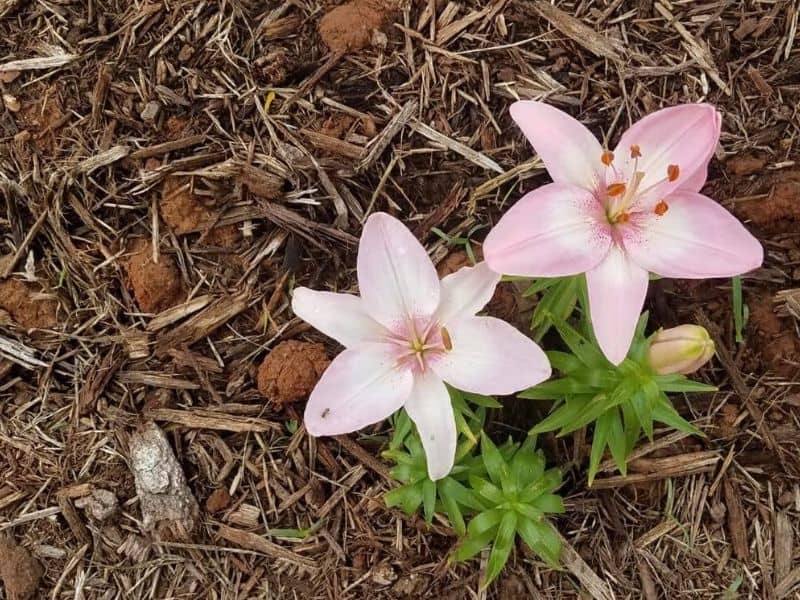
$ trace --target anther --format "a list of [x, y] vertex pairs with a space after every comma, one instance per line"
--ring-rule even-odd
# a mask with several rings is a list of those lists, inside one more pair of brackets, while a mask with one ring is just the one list
[[613, 197], [621, 195], [625, 193], [626, 187], [625, 183], [612, 183], [607, 187], [607, 191], [608, 195]]
[[610, 166], [614, 159], [614, 153], [607, 150], [602, 153], [601, 158], [601, 162], [606, 166]]
[[641, 157], [640, 147], [635, 144], [630, 146], [630, 152], [631, 158], [635, 159]]
[[663, 199], [656, 204], [654, 210], [655, 214], [659, 216], [664, 215], [668, 211], [669, 207], [667, 203]]
[[440, 334], [441, 334], [443, 345], [446, 351], [451, 351], [453, 346], [452, 345], [452, 340], [447, 329], [442, 326]]
[[617, 216], [615, 220], [615, 224], [622, 224], [626, 223], [630, 220], [630, 216], [628, 212], [623, 212]]
[[677, 180], [680, 174], [680, 169], [678, 165], [672, 164], [668, 166], [667, 171], [668, 181], [673, 182]]

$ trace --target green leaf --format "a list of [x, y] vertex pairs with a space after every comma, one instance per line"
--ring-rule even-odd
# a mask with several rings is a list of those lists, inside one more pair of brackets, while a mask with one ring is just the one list
[[745, 319], [744, 316], [744, 306], [742, 294], [742, 281], [741, 276], [736, 276], [732, 278], [732, 297], [735, 333], [735, 342], [740, 343], [744, 342], [743, 331]]
[[547, 351], [546, 354], [553, 369], [565, 374], [569, 374], [573, 370], [583, 367], [583, 363], [573, 355], [569, 353], [557, 351]]
[[[469, 536], [463, 539], [453, 554], [453, 559], [457, 561], [464, 561], [479, 553], [490, 544], [494, 536], [494, 530], [490, 530], [479, 536]], [[469, 525], [467, 529], [469, 530]]]
[[384, 500], [388, 507], [399, 507], [407, 514], [413, 514], [423, 502], [423, 484], [420, 482], [413, 485], [400, 487], [385, 493]]
[[558, 283], [560, 278], [538, 278], [522, 293], [525, 298], [536, 294], [548, 289]]
[[498, 528], [497, 532], [487, 564], [486, 577], [483, 587], [485, 588], [499, 575], [506, 563], [511, 552], [516, 535], [517, 517], [516, 513], [512, 512], [508, 512], [504, 516]]
[[628, 403], [623, 403], [620, 407], [623, 417], [626, 456], [632, 451], [640, 436], [641, 426], [640, 422], [632, 405], [632, 401]]
[[567, 399], [566, 403], [558, 407], [549, 415], [530, 430], [529, 435], [533, 435], [564, 428], [573, 422], [584, 409], [588, 401], [584, 401], [582, 397], [571, 399]]
[[660, 422], [668, 425], [680, 431], [694, 435], [703, 436], [703, 433], [689, 422], [682, 418], [670, 403], [666, 397], [657, 402], [652, 412], [653, 419]]
[[502, 408], [502, 404], [498, 402], [494, 397], [477, 394], [462, 392], [464, 398], [470, 403], [487, 408]]
[[517, 532], [528, 547], [535, 552], [553, 568], [559, 568], [559, 561], [561, 546], [559, 538], [551, 525], [545, 521], [536, 521], [528, 519], [520, 519], [517, 524]]
[[627, 475], [627, 462], [626, 439], [620, 414], [618, 409], [614, 408], [608, 412], [610, 425], [607, 441], [609, 447], [613, 458], [623, 477]]
[[404, 410], [400, 410], [396, 415], [394, 421], [394, 433], [389, 445], [390, 451], [401, 447], [409, 434], [413, 429], [413, 423]]
[[435, 509], [437, 493], [436, 483], [427, 478], [426, 480], [422, 482], [423, 506], [423, 510], [425, 521], [430, 524], [432, 521]]
[[531, 502], [531, 505], [544, 513], [564, 513], [565, 511], [563, 501], [560, 495], [552, 494], [543, 494]]
[[681, 375], [676, 379], [674, 375], [655, 375], [653, 379], [657, 385], [660, 391], [668, 393], [689, 392], [703, 393], [706, 392], [714, 392], [718, 390], [717, 386], [709, 385], [704, 383], [691, 380]]
[[488, 436], [482, 432], [481, 435], [481, 455], [488, 474], [493, 483], [500, 485], [502, 481], [508, 477], [507, 465], [500, 452]]
[[496, 508], [479, 513], [473, 517], [467, 525], [467, 532], [469, 537], [475, 538], [480, 537], [487, 532], [493, 532], [499, 524], [506, 511]]
[[[638, 390], [632, 396], [629, 404], [632, 408], [641, 427], [650, 441], [653, 441], [653, 424], [652, 411], [643, 390]], [[630, 443], [630, 439], [627, 441]]]
[[547, 471], [538, 479], [523, 490], [519, 497], [519, 501], [523, 503], [531, 503], [537, 498], [543, 494], [554, 491], [561, 485], [562, 477], [560, 469], [556, 468], [552, 468]]
[[438, 490], [440, 499], [451, 498], [461, 506], [476, 511], [484, 510], [484, 504], [473, 489], [468, 488], [451, 477], [447, 477], [439, 482]]
[[531, 324], [534, 340], [540, 341], [555, 323], [567, 319], [574, 310], [577, 300], [578, 275], [561, 278], [544, 292], [540, 298], [533, 313]]
[[588, 484], [591, 486], [600, 464], [609, 434], [611, 426], [609, 421], [604, 414], [597, 422], [595, 426], [592, 445], [590, 455], [590, 462], [588, 474]]
[[554, 320], [554, 325], [558, 331], [562, 339], [573, 354], [587, 366], [609, 366], [608, 361], [599, 349], [570, 326], [563, 320]]
[[443, 509], [449, 520], [451, 526], [456, 533], [460, 536], [464, 536], [466, 532], [466, 527], [462, 512], [456, 499], [451, 495], [442, 493], [440, 497]]
[[[617, 405], [621, 395], [616, 388], [611, 394], [599, 393], [594, 397], [572, 421], [561, 429], [558, 434], [559, 437], [566, 435], [583, 427], [594, 421], [611, 408]], [[622, 383], [618, 388], [622, 386]]]

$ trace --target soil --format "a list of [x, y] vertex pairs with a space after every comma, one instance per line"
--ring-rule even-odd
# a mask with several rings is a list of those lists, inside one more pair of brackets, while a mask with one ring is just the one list
[[762, 198], [746, 201], [737, 206], [737, 213], [759, 227], [772, 233], [796, 233], [800, 228], [800, 171], [786, 170], [766, 179], [766, 183], [771, 185], [767, 198]]
[[134, 295], [140, 310], [146, 313], [158, 313], [179, 304], [183, 298], [183, 288], [179, 272], [174, 260], [170, 255], [160, 254], [158, 263], [153, 261], [151, 244], [146, 240], [139, 239], [133, 243], [130, 254], [126, 262], [128, 284]]
[[4, 535], [0, 535], [0, 578], [4, 585], [8, 600], [33, 600], [37, 595], [43, 573], [41, 565], [30, 553], [27, 549], [17, 545], [10, 539]]
[[16, 279], [9, 279], [0, 282], [0, 308], [8, 312], [12, 320], [19, 325], [27, 329], [37, 328], [44, 329], [54, 328], [58, 323], [58, 315], [59, 303], [49, 295], [44, 293], [39, 285], [30, 282], [26, 282]]
[[335, 8], [326, 14], [319, 23], [319, 33], [324, 43], [334, 52], [344, 52], [360, 50], [368, 46], [371, 42], [374, 30], [380, 30], [387, 18], [388, 3], [382, 3], [377, 0], [353, 0]]
[[231, 496], [225, 488], [220, 488], [213, 491], [210, 496], [206, 499], [205, 508], [207, 512], [212, 514], [220, 512], [226, 509], [231, 503]]
[[[38, 282], [6, 292], [20, 312], [51, 299], [58, 332], [25, 330], [8, 309], [0, 311], [0, 340], [28, 350], [39, 366], [22, 368], [4, 345], [0, 375], [0, 527], [22, 520], [10, 533], [41, 562], [42, 581], [33, 597], [124, 597], [134, 588], [147, 597], [447, 599], [576, 598], [595, 597], [696, 599], [794, 597], [798, 592], [800, 443], [796, 318], [779, 299], [800, 286], [800, 145], [797, 128], [800, 45], [795, 38], [796, 5], [791, 0], [714, 2], [462, 0], [318, 0], [279, 2], [0, 2], [0, 45], [0, 69], [9, 61], [76, 56], [65, 64], [0, 72], [0, 242], [3, 255], [35, 256]], [[592, 431], [539, 438], [549, 466], [563, 466], [566, 512], [554, 521], [568, 550], [562, 570], [551, 570], [518, 543], [497, 583], [481, 590], [487, 562], [479, 557], [457, 565], [448, 560], [457, 538], [439, 515], [430, 526], [385, 505], [383, 497], [394, 485], [386, 474], [386, 423], [341, 438], [310, 438], [302, 426], [303, 400], [329, 361], [321, 344], [296, 356], [294, 345], [328, 340], [292, 314], [290, 291], [295, 284], [328, 290], [354, 289], [358, 237], [367, 214], [386, 210], [401, 219], [434, 256], [460, 253], [433, 233], [432, 228], [477, 241], [522, 194], [551, 181], [508, 112], [512, 101], [540, 98], [573, 115], [613, 147], [626, 126], [658, 108], [686, 102], [710, 102], [721, 110], [722, 136], [705, 191], [744, 221], [766, 248], [765, 266], [742, 278], [750, 316], [741, 344], [734, 340], [730, 279], [652, 281], [647, 302], [654, 329], [708, 318], [730, 360], [715, 359], [695, 377], [720, 388], [717, 394], [673, 394], [679, 412], [705, 433], [651, 447], [640, 441], [635, 486], [601, 472], [608, 490], [585, 485]], [[165, 545], [155, 534], [152, 493], [163, 487], [203, 502], [186, 543]], [[503, 409], [489, 412], [486, 431], [498, 443], [510, 435], [521, 440], [550, 404], [502, 397]], [[157, 423], [159, 446], [169, 465], [145, 491], [131, 434], [143, 422]], [[504, 283], [486, 311], [506, 317], [516, 302], [522, 331], [530, 302]], [[175, 321], [142, 316], [180, 303], [190, 289], [193, 301]], [[667, 479], [651, 465], [670, 458], [682, 465]], [[686, 48], [700, 47], [706, 61], [687, 60]], [[308, 531], [301, 539], [273, 535], [277, 530]], [[155, 234], [161, 261], [152, 265], [150, 249]], [[261, 378], [254, 362], [272, 350]], [[552, 331], [542, 345], [558, 350], [559, 337]], [[468, 264], [464, 252], [439, 267]], [[439, 133], [437, 142], [421, 134], [420, 123]], [[405, 124], [396, 118], [406, 105], [414, 110]], [[657, 443], [672, 433], [665, 427], [655, 432]], [[90, 542], [77, 567], [70, 561]]]
[[266, 356], [258, 370], [257, 382], [259, 392], [270, 401], [280, 405], [295, 402], [307, 397], [330, 362], [323, 344], [289, 340], [280, 343]]
[[204, 205], [200, 198], [192, 193], [190, 179], [185, 177], [167, 177], [164, 182], [159, 206], [160, 214], [164, 221], [176, 235], [186, 234], [203, 230], [214, 222], [216, 211]]

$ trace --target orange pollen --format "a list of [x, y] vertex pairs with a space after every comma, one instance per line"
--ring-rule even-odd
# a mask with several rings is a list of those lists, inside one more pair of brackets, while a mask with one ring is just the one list
[[626, 187], [625, 183], [612, 183], [607, 187], [607, 191], [608, 195], [613, 197], [621, 195], [625, 193]]
[[665, 214], [669, 208], [668, 204], [663, 200], [662, 200], [656, 204], [654, 211], [656, 215], [661, 216]]
[[673, 182], [677, 180], [680, 174], [680, 169], [678, 165], [669, 165], [667, 169], [667, 174], [669, 182]]
[[617, 224], [622, 224], [626, 223], [630, 220], [630, 216], [628, 212], [623, 212], [618, 215], [615, 219], [614, 223]]
[[452, 340], [447, 329], [443, 327], [440, 333], [441, 333], [443, 345], [446, 351], [451, 351], [453, 346], [452, 345]]
[[634, 144], [630, 148], [630, 152], [631, 158], [640, 158], [641, 156], [640, 148], [639, 146]]
[[604, 151], [601, 156], [601, 162], [606, 166], [610, 166], [614, 160], [614, 156], [613, 152], [608, 151]]

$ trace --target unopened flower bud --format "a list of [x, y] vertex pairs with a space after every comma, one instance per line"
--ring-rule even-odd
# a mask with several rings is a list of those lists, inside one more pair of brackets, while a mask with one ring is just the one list
[[686, 324], [672, 328], [659, 330], [651, 339], [648, 355], [648, 360], [651, 367], [657, 374], [688, 374], [697, 370], [712, 358], [715, 352], [715, 346], [706, 329], [697, 325]]

